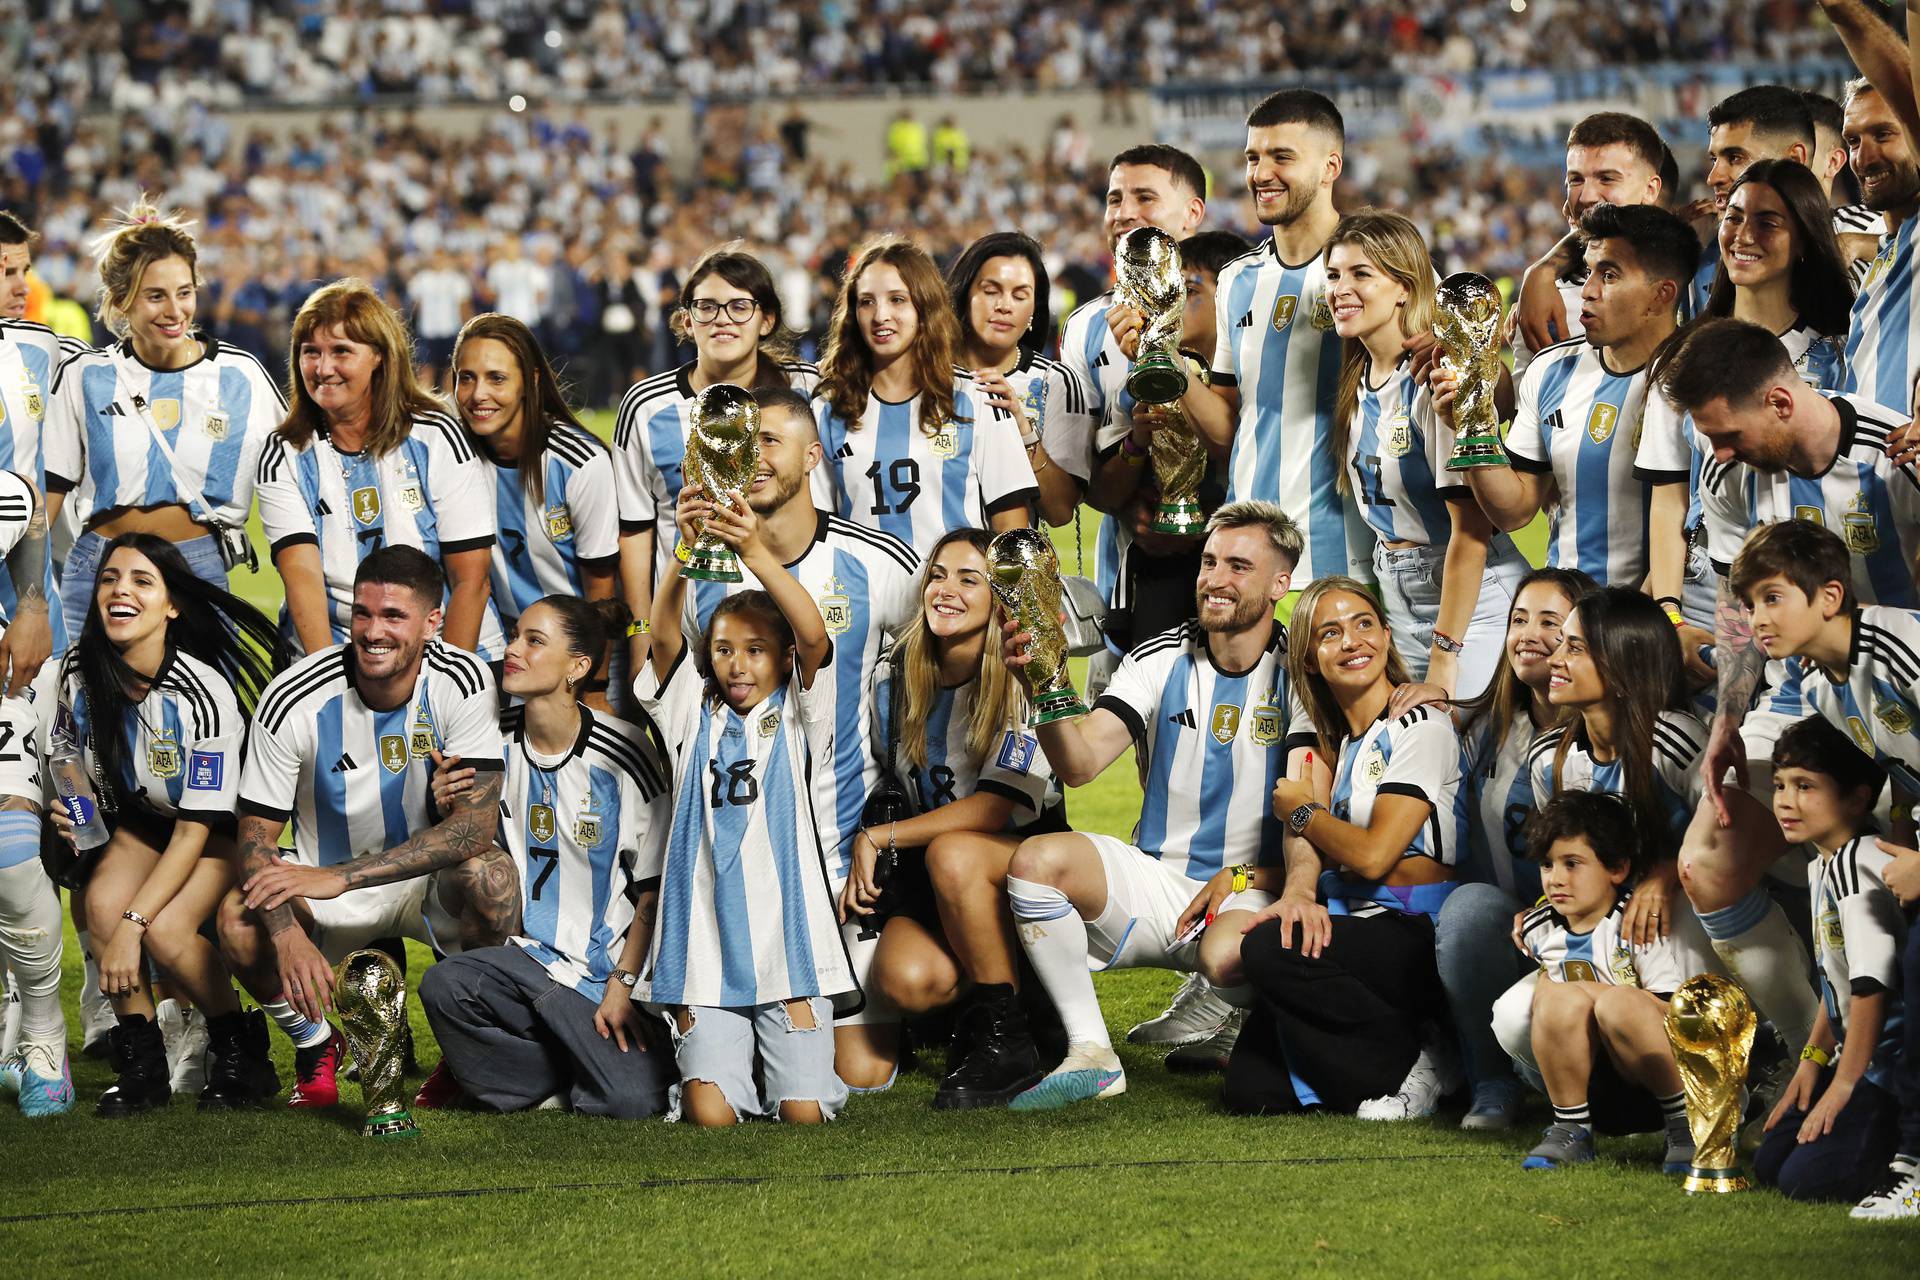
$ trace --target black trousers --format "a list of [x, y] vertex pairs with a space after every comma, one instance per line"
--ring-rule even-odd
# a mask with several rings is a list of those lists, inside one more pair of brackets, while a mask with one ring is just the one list
[[1241, 954], [1245, 975], [1260, 995], [1229, 1061], [1222, 1099], [1230, 1111], [1253, 1114], [1286, 1112], [1302, 1105], [1289, 1077], [1298, 1076], [1330, 1111], [1353, 1112], [1362, 1101], [1396, 1092], [1420, 1051], [1423, 1022], [1445, 1016], [1444, 998], [1435, 963], [1434, 927], [1430, 917], [1391, 911], [1368, 917], [1334, 916], [1331, 941], [1316, 959], [1299, 951], [1297, 930], [1290, 946], [1281, 946], [1279, 921], [1265, 923], [1244, 938]]
[[[1774, 1186], [1794, 1200], [1856, 1202], [1882, 1177], [1895, 1152], [1898, 1129], [1898, 1106], [1892, 1094], [1863, 1078], [1836, 1118], [1830, 1132], [1805, 1145], [1798, 1142], [1798, 1133], [1807, 1112], [1791, 1107], [1766, 1134], [1754, 1158], [1755, 1177], [1761, 1185]], [[1819, 1085], [1822, 1095], [1831, 1082], [1833, 1071], [1823, 1068]]]

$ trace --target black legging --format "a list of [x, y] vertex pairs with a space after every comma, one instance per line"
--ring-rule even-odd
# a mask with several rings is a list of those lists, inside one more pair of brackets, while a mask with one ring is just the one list
[[1253, 1114], [1291, 1111], [1301, 1107], [1289, 1076], [1296, 1073], [1331, 1111], [1353, 1112], [1362, 1101], [1395, 1093], [1420, 1051], [1423, 1022], [1445, 1016], [1444, 997], [1435, 965], [1434, 927], [1430, 916], [1390, 911], [1363, 918], [1341, 915], [1332, 918], [1332, 938], [1318, 958], [1308, 958], [1295, 946], [1281, 946], [1279, 921], [1266, 922], [1245, 937], [1240, 953], [1246, 978], [1260, 994], [1230, 1058], [1223, 1091], [1223, 1102], [1230, 1111]]

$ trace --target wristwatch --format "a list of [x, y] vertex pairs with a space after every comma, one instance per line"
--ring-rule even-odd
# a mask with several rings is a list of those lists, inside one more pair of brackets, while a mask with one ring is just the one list
[[1296, 836], [1302, 836], [1316, 811], [1326, 811], [1326, 806], [1317, 802], [1311, 802], [1294, 808], [1288, 819], [1289, 831]]
[[1235, 894], [1245, 892], [1250, 886], [1251, 868], [1246, 864], [1237, 864], [1231, 868], [1231, 891]]
[[630, 990], [634, 989], [637, 985], [638, 975], [616, 967], [610, 971], [610, 978]]

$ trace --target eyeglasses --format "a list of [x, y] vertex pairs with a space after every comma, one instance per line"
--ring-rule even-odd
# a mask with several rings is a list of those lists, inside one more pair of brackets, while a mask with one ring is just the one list
[[711, 324], [715, 322], [723, 309], [730, 320], [741, 323], [750, 319], [760, 307], [756, 300], [746, 297], [737, 297], [728, 300], [723, 304], [710, 299], [697, 299], [688, 304], [687, 309], [697, 324]]

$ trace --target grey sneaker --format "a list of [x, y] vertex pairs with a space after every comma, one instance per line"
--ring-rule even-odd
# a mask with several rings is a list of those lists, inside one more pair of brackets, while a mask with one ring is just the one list
[[1201, 1042], [1176, 1048], [1167, 1055], [1165, 1062], [1167, 1069], [1176, 1073], [1209, 1074], [1224, 1072], [1245, 1021], [1246, 1010], [1235, 1008], [1223, 1027], [1211, 1037]]
[[1194, 973], [1188, 976], [1176, 993], [1168, 1009], [1159, 1016], [1130, 1028], [1126, 1038], [1129, 1043], [1179, 1047], [1199, 1044], [1220, 1032], [1236, 1010], [1218, 997], [1200, 974]]
[[1516, 1081], [1496, 1080], [1475, 1086], [1472, 1105], [1460, 1122], [1460, 1129], [1468, 1131], [1503, 1131], [1511, 1128], [1519, 1119], [1524, 1099], [1524, 1090]]
[[1595, 1147], [1591, 1132], [1577, 1127], [1555, 1123], [1544, 1131], [1543, 1140], [1531, 1150], [1523, 1161], [1523, 1169], [1534, 1170], [1552, 1169], [1594, 1161]]
[[1692, 1170], [1696, 1154], [1696, 1144], [1688, 1127], [1682, 1123], [1668, 1127], [1666, 1134], [1666, 1147], [1663, 1159], [1663, 1172], [1670, 1175], [1686, 1175]]
[[[208, 1024], [204, 1014], [197, 1008], [190, 1007], [178, 1012], [178, 1030], [174, 1036], [166, 1036], [171, 1084], [174, 1093], [186, 1096], [197, 1097], [206, 1085], [208, 1052], [210, 1043]], [[166, 1030], [163, 1023], [163, 1037]]]

